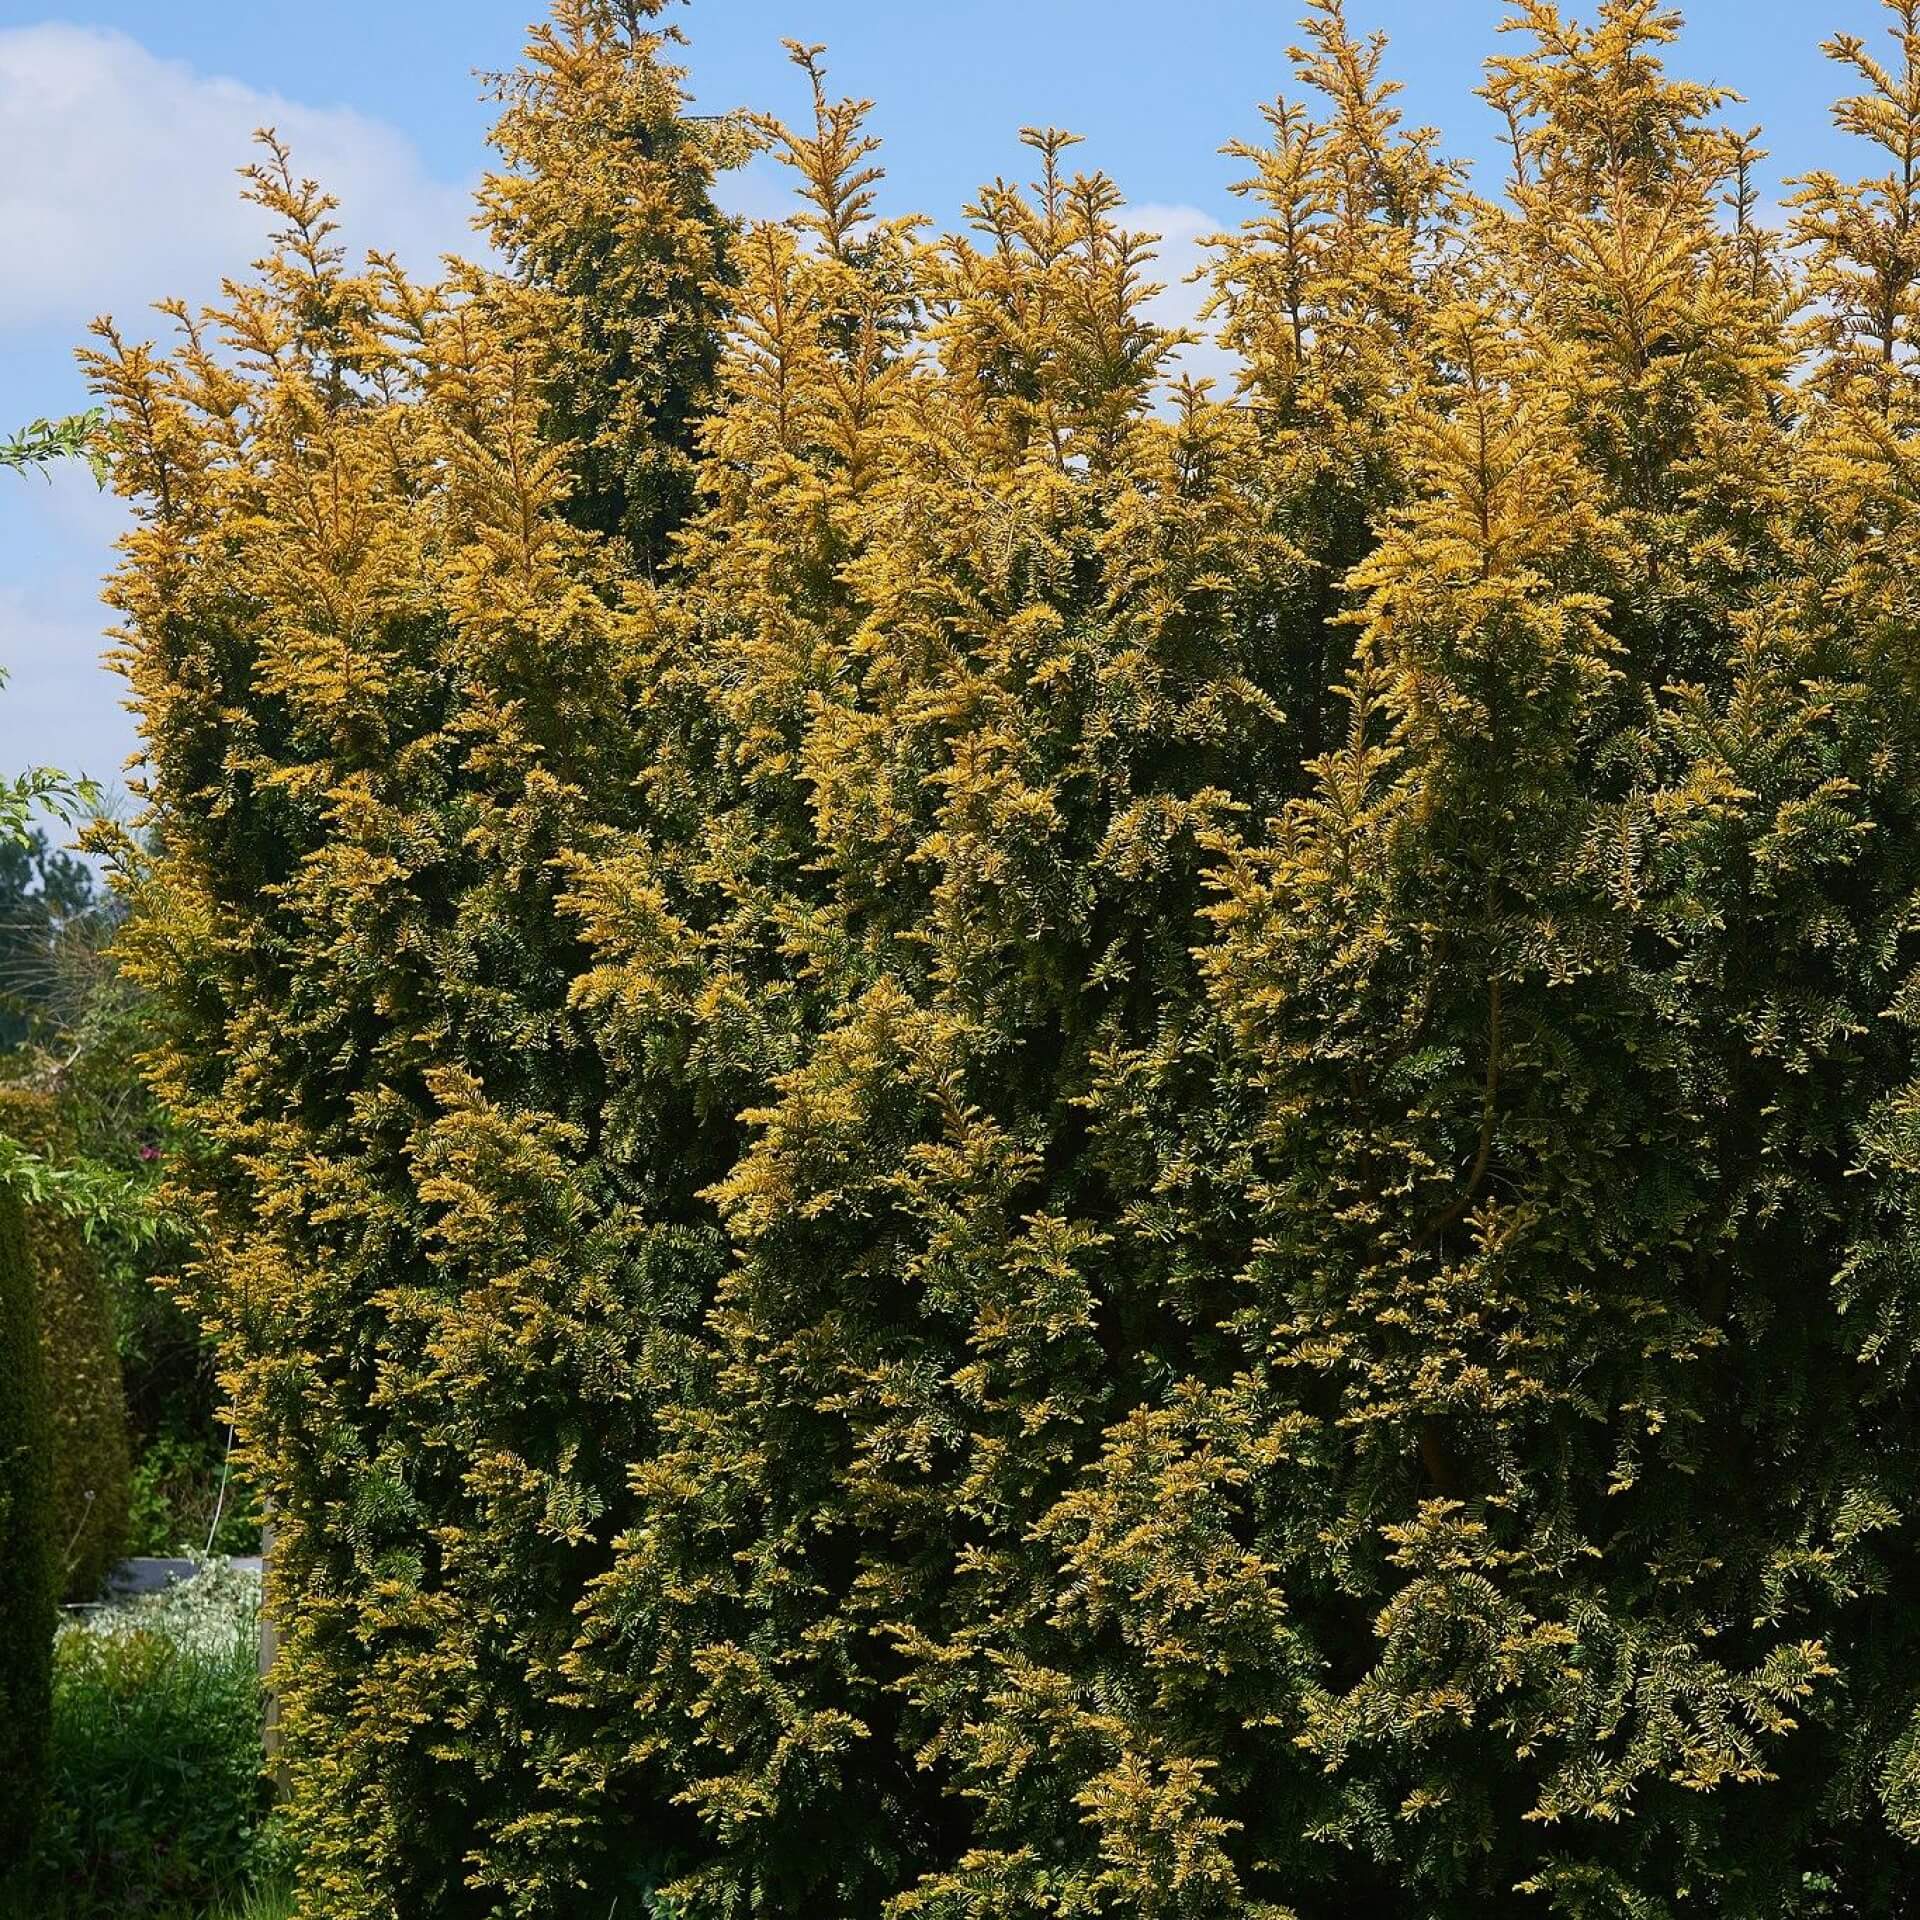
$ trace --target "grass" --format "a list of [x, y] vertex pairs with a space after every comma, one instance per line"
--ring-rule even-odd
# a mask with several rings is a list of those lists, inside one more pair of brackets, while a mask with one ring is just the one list
[[240, 1899], [223, 1903], [205, 1911], [200, 1920], [294, 1920], [295, 1908], [291, 1892], [283, 1888], [271, 1887], [259, 1889]]

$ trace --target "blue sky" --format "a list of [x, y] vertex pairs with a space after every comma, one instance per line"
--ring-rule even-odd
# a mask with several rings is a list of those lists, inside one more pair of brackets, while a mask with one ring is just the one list
[[[251, 126], [271, 120], [291, 139], [302, 164], [343, 195], [351, 241], [394, 247], [419, 264], [463, 243], [465, 190], [484, 163], [488, 117], [473, 72], [512, 64], [535, 0], [66, 0], [0, 1], [0, 425], [85, 404], [70, 355], [92, 315], [107, 309], [137, 324], [143, 302], [169, 292], [204, 299], [257, 248], [258, 224], [231, 192]], [[1020, 167], [1019, 126], [1052, 122], [1086, 135], [1082, 158], [1114, 175], [1145, 224], [1168, 232], [1168, 268], [1185, 270], [1197, 235], [1230, 219], [1235, 165], [1217, 152], [1223, 140], [1259, 135], [1258, 104], [1286, 85], [1296, 9], [1285, 0], [1192, 0], [1178, 9], [1127, 0], [700, 0], [681, 11], [696, 95], [708, 111], [746, 104], [799, 112], [802, 92], [781, 48], [783, 37], [827, 42], [834, 84], [877, 102], [872, 124], [886, 144], [888, 211], [920, 210], [949, 225], [980, 178]], [[0, 697], [0, 768], [52, 762], [112, 780], [135, 741], [114, 680], [98, 666], [103, 620], [96, 593], [121, 516], [80, 473], [44, 485], [0, 478], [0, 658], [12, 680]], [[1834, 78], [1817, 48], [1835, 28], [1876, 36], [1884, 16], [1876, 0], [1694, 0], [1677, 67], [1745, 94], [1741, 122], [1764, 124], [1777, 172], [1861, 166], [1827, 119]], [[1386, 29], [1410, 117], [1442, 126], [1455, 153], [1491, 161], [1493, 126], [1472, 91], [1504, 10], [1496, 0], [1349, 0], [1354, 23]], [[771, 211], [776, 189], [758, 174], [730, 188], [743, 211]]]

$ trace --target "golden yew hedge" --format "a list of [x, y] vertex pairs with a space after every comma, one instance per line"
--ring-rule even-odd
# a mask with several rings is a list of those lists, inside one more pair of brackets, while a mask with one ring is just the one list
[[[275, 1508], [290, 1806], [310, 1915], [845, 1915], [927, 1920], [1906, 1914], [1920, 1885], [1915, 1336], [1920, 694], [1912, 476], [1920, 402], [1920, 0], [1892, 0], [1890, 55], [1835, 41], [1864, 179], [1805, 178], [1776, 232], [1726, 97], [1675, 76], [1671, 8], [1608, 0], [1585, 22], [1518, 0], [1486, 86], [1511, 131], [1511, 177], [1472, 188], [1434, 135], [1399, 121], [1382, 46], [1320, 0], [1209, 267], [1209, 319], [1242, 366], [1231, 389], [1183, 381], [1120, 190], [1048, 129], [946, 236], [887, 210], [874, 143], [805, 47], [806, 119], [689, 119], [660, 0], [562, 0], [503, 89], [502, 166], [480, 198], [500, 259], [427, 285], [333, 246], [326, 198], [271, 147], [251, 186], [283, 227], [277, 251], [162, 352], [108, 327], [93, 361], [139, 520], [114, 587], [148, 750], [154, 852], [130, 858], [138, 970], [168, 1008], [157, 1086], [196, 1142], [180, 1181], [204, 1248], [181, 1287], [218, 1338], [253, 1476]], [[737, 224], [714, 210], [713, 172], [759, 145], [792, 168], [794, 217]]]

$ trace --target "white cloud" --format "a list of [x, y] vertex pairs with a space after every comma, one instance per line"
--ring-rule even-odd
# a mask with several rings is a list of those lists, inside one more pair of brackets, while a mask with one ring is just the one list
[[[415, 274], [432, 274], [443, 251], [473, 251], [469, 188], [435, 180], [405, 133], [347, 108], [311, 106], [155, 56], [125, 34], [68, 25], [0, 29], [0, 336], [0, 431], [85, 403], [67, 356], [96, 314], [113, 313], [133, 336], [171, 331], [148, 307], [168, 295], [195, 305], [217, 298], [222, 277], [241, 278], [266, 247], [271, 218], [241, 199], [236, 170], [256, 157], [253, 129], [272, 125], [290, 148], [295, 167], [341, 199], [341, 240], [353, 260], [370, 245], [395, 252]], [[0, 658], [10, 682], [0, 693], [0, 775], [30, 764], [53, 764], [111, 781], [136, 743], [122, 683], [100, 664], [107, 616], [98, 598], [126, 512], [116, 500], [98, 495], [84, 471], [67, 467], [48, 483], [0, 473]]]
[[1215, 399], [1230, 398], [1239, 362], [1214, 339], [1211, 325], [1200, 322], [1199, 312], [1212, 289], [1192, 276], [1210, 260], [1212, 251], [1202, 244], [1206, 237], [1223, 230], [1219, 218], [1191, 205], [1143, 203], [1126, 206], [1118, 217], [1122, 225], [1135, 233], [1159, 235], [1151, 277], [1163, 287], [1148, 305], [1148, 316], [1160, 326], [1198, 333], [1200, 339], [1177, 354], [1177, 369], [1197, 379], [1212, 379]]
[[270, 221], [240, 198], [236, 169], [254, 159], [253, 129], [271, 125], [290, 146], [299, 172], [317, 179], [341, 199], [344, 238], [397, 251], [416, 273], [429, 273], [441, 251], [468, 248], [468, 189], [432, 180], [412, 143], [399, 131], [347, 108], [315, 108], [156, 56], [122, 33], [50, 23], [0, 31], [0, 247], [11, 268], [0, 284], [0, 331], [83, 322], [105, 309], [130, 317], [158, 296], [206, 299], [225, 275], [239, 275], [261, 250]]
[[110, 612], [100, 604], [98, 584], [83, 566], [57, 569], [23, 583], [0, 580], [0, 667], [5, 668], [6, 684], [0, 691], [0, 772], [10, 776], [29, 766], [50, 766], [94, 780], [107, 794], [121, 791], [139, 744], [124, 680], [107, 670], [101, 659]]
[[745, 166], [720, 173], [715, 180], [714, 198], [723, 210], [750, 223], [765, 221], [784, 221], [802, 209], [804, 204], [794, 170], [767, 151], [756, 152]]

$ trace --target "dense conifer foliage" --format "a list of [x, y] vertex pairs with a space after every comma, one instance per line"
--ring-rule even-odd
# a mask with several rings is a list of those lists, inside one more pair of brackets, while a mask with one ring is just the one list
[[[1518, 0], [1486, 90], [1510, 130], [1510, 177], [1475, 183], [1396, 113], [1385, 48], [1320, 0], [1209, 268], [1208, 318], [1242, 367], [1231, 392], [1185, 380], [1119, 187], [1046, 128], [949, 236], [887, 210], [875, 142], [802, 45], [803, 120], [691, 121], [657, 5], [565, 0], [512, 77], [484, 214], [506, 264], [426, 285], [339, 257], [323, 196], [273, 147], [251, 185], [284, 226], [279, 250], [163, 355], [108, 330], [94, 362], [139, 520], [115, 587], [151, 760], [155, 853], [128, 856], [136, 967], [166, 1009], [155, 1081], [188, 1138], [178, 1196], [205, 1236], [181, 1290], [218, 1335], [252, 1475], [274, 1503], [292, 1815], [314, 1915], [884, 1915], [896, 1920], [1903, 1914], [1920, 1879], [1920, 1615], [1913, 1610], [1920, 710], [1911, 462], [1920, 408], [1920, 0], [1892, 0], [1890, 54], [1835, 41], [1868, 177], [1801, 181], [1781, 233], [1760, 224], [1757, 141], [1685, 67], [1672, 8], [1604, 0], [1588, 23]], [[791, 168], [793, 218], [733, 226], [713, 212], [712, 170], [760, 146]]]

